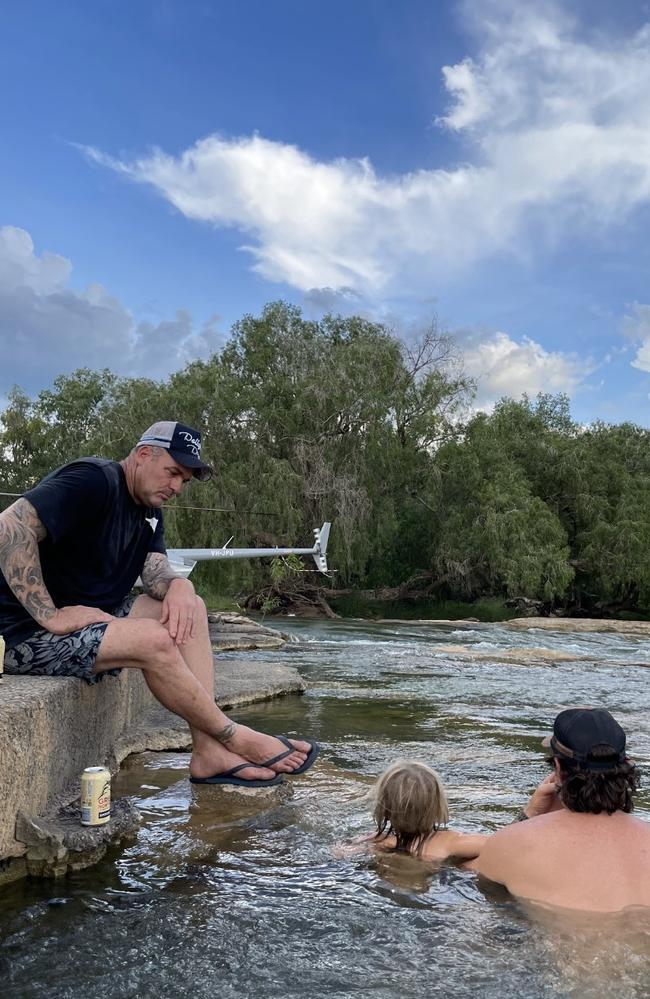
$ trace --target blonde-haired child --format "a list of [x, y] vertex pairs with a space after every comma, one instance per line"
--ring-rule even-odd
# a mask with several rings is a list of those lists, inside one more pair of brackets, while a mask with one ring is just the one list
[[436, 772], [425, 764], [410, 760], [400, 760], [393, 764], [379, 777], [370, 794], [376, 831], [364, 841], [376, 850], [409, 853], [423, 860], [444, 860], [451, 857], [469, 859], [477, 857], [487, 836], [454, 832], [446, 828], [449, 817], [447, 801], [442, 781]]

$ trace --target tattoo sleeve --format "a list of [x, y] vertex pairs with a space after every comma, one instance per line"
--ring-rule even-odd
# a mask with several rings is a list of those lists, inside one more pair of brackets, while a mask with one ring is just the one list
[[147, 555], [141, 575], [144, 592], [151, 597], [158, 600], [163, 600], [167, 593], [170, 584], [174, 579], [179, 578], [172, 570], [166, 555], [154, 552]]
[[21, 498], [0, 515], [0, 568], [7, 583], [16, 597], [32, 617], [43, 626], [56, 614], [56, 608], [43, 580], [38, 543], [44, 539], [47, 533], [34, 508], [26, 499]]

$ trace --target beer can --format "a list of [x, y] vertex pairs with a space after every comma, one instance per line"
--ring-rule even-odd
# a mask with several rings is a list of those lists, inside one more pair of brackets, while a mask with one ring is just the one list
[[110, 772], [103, 766], [85, 767], [81, 777], [81, 824], [91, 826], [106, 824], [110, 820], [111, 804], [110, 785], [111, 781]]

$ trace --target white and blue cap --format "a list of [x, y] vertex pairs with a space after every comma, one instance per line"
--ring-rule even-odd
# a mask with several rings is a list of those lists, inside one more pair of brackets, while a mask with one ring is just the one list
[[213, 469], [208, 465], [201, 461], [201, 432], [179, 422], [169, 421], [161, 421], [154, 424], [145, 431], [135, 447], [147, 445], [166, 449], [177, 463], [191, 470], [194, 477], [200, 481], [207, 481], [212, 477]]

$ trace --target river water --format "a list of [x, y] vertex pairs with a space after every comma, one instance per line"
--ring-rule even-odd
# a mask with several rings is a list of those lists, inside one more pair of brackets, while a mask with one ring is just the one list
[[[374, 776], [397, 757], [414, 757], [436, 766], [449, 789], [452, 828], [488, 832], [507, 822], [547, 771], [540, 742], [556, 712], [566, 705], [595, 703], [609, 708], [627, 729], [629, 753], [650, 773], [650, 679], [648, 642], [620, 635], [564, 635], [511, 632], [499, 625], [476, 625], [474, 629], [362, 622], [294, 623], [289, 625], [293, 642], [280, 653], [246, 653], [243, 658], [296, 665], [309, 684], [309, 693], [237, 711], [236, 718], [272, 732], [310, 735], [323, 743], [322, 755], [311, 772], [292, 781], [293, 798], [276, 806], [216, 806], [209, 788], [189, 786], [185, 754], [147, 754], [129, 759], [114, 784], [115, 795], [132, 795], [144, 815], [138, 838], [116, 850], [99, 865], [58, 882], [27, 881], [4, 887], [0, 919], [0, 994], [4, 997], [247, 997], [400, 997], [650, 997], [650, 914], [636, 911], [614, 919], [528, 910], [500, 891], [481, 888], [472, 874], [451, 864], [435, 869], [410, 858], [336, 857], [335, 845], [370, 829], [364, 795]], [[489, 655], [524, 645], [573, 651], [585, 660], [544, 665], [463, 661], [441, 648], [457, 644]], [[638, 799], [638, 815], [650, 821], [650, 797], [647, 785]]]

